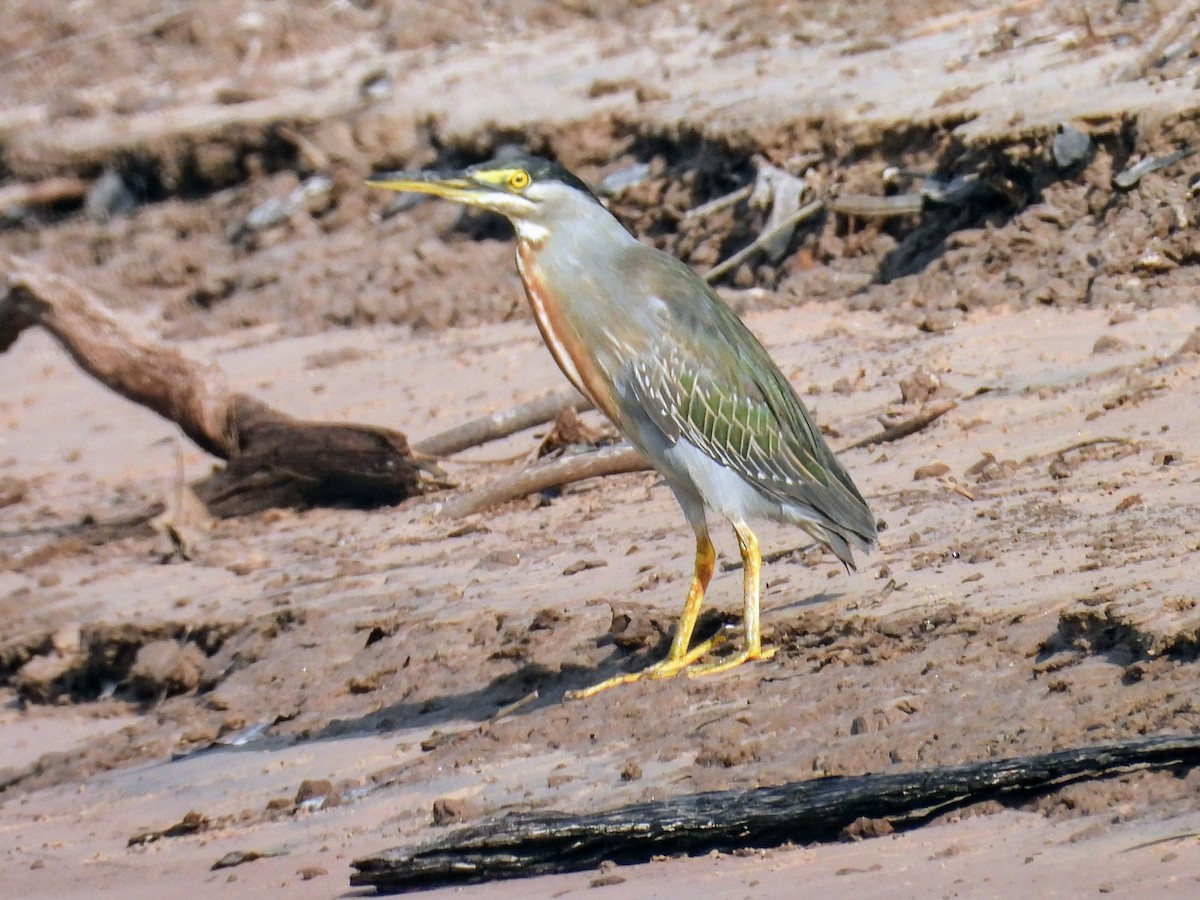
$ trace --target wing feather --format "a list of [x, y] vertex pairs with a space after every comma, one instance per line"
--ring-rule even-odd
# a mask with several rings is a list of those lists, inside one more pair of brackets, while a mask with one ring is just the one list
[[818, 516], [821, 524], [859, 545], [868, 545], [875, 540], [875, 523], [861, 494], [825, 442], [798, 396], [760, 343], [702, 280], [674, 258], [661, 256], [657, 268], [639, 273], [652, 293], [662, 300], [663, 320], [648, 345], [623, 367], [617, 386], [630, 395], [671, 444], [684, 439], [786, 507], [798, 506]]

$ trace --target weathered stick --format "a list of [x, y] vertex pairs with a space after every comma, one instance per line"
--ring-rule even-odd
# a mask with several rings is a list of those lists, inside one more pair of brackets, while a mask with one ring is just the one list
[[484, 510], [501, 503], [540, 491], [593, 477], [645, 470], [650, 467], [645, 457], [628, 444], [620, 443], [591, 452], [539, 462], [511, 476], [499, 479], [449, 502], [442, 509], [442, 517], [461, 518]]
[[934, 421], [957, 407], [957, 403], [952, 400], [943, 400], [923, 407], [919, 413], [910, 418], [885, 428], [881, 431], [860, 440], [843, 448], [840, 452], [894, 441], [915, 433], [925, 428]]
[[419, 473], [403, 433], [371, 426], [299, 421], [252, 397], [232, 391], [219, 368], [190, 359], [119, 322], [92, 293], [78, 283], [15, 257], [0, 257], [0, 352], [7, 350], [27, 327], [38, 325], [50, 333], [82, 369], [110, 389], [177, 424], [189, 438], [206, 451], [230, 464], [198, 491], [206, 502], [227, 501], [225, 513], [296, 503], [346, 501], [369, 504], [396, 502], [419, 492]]
[[1171, 42], [1175, 40], [1189, 23], [1195, 23], [1200, 16], [1200, 0], [1186, 0], [1164, 19], [1156, 33], [1134, 59], [1117, 72], [1113, 80], [1118, 83], [1136, 80], [1144, 76], [1147, 70], [1156, 64]]
[[907, 194], [891, 196], [878, 196], [862, 194], [843, 194], [829, 200], [828, 204], [831, 211], [841, 214], [861, 218], [888, 218], [920, 214], [924, 208], [924, 198], [919, 194]]
[[704, 275], [705, 280], [712, 283], [734, 268], [754, 253], [764, 248], [778, 235], [822, 211], [825, 207], [824, 200], [815, 200], [783, 219], [773, 227], [761, 233], [748, 245], [725, 260], [717, 264]]
[[888, 819], [894, 826], [919, 825], [941, 810], [999, 797], [1014, 798], [1041, 793], [1076, 781], [1103, 778], [1138, 770], [1189, 767], [1200, 764], [1200, 736], [1145, 738], [1005, 760], [994, 760], [901, 773], [822, 778], [774, 787], [706, 793], [638, 804], [585, 816], [545, 813], [512, 815], [497, 821], [457, 831], [443, 839], [412, 849], [398, 848], [353, 862], [352, 885], [395, 891], [592, 869], [605, 859], [626, 864], [644, 862], [659, 854], [690, 854], [829, 839], [859, 818]]
[[34, 206], [47, 206], [57, 203], [69, 201], [81, 201], [87, 194], [91, 186], [86, 179], [68, 176], [50, 178], [35, 182], [13, 184], [0, 188], [0, 216], [4, 216], [11, 210]]
[[570, 406], [581, 412], [592, 408], [592, 403], [576, 391], [571, 389], [519, 405], [463, 424], [449, 430], [417, 442], [413, 448], [416, 452], [439, 457], [446, 456], [477, 445], [501, 438], [544, 423], [553, 420], [564, 407]]

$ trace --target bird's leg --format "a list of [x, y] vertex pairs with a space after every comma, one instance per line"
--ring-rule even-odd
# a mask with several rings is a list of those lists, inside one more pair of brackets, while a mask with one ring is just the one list
[[689, 651], [691, 640], [707, 589], [715, 569], [716, 553], [707, 530], [697, 532], [694, 573], [683, 612], [678, 623], [667, 657], [660, 665], [673, 663], [680, 667], [688, 665], [724, 639], [712, 638]]
[[688, 672], [689, 676], [708, 675], [727, 671], [747, 661], [773, 658], [777, 648], [771, 648], [764, 651], [761, 643], [760, 612], [761, 557], [757, 539], [752, 530], [744, 522], [734, 522], [733, 526], [737, 537], [744, 568], [744, 645], [741, 651], [728, 658], [716, 663], [692, 668]]
[[706, 653], [726, 639], [719, 634], [690, 649], [691, 638], [702, 606], [706, 590], [714, 572], [716, 553], [706, 529], [698, 528], [696, 532], [696, 552], [694, 573], [683, 612], [678, 623], [667, 657], [661, 661], [637, 672], [622, 674], [581, 690], [567, 692], [566, 699], [580, 699], [589, 697], [615, 686], [632, 683], [645, 678], [657, 679], [671, 677], [678, 674]]

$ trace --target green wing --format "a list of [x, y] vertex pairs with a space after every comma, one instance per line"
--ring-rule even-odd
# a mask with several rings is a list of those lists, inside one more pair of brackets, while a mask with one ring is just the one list
[[825, 442], [796, 393], [760, 343], [706, 283], [680, 262], [663, 254], [652, 271], [639, 273], [647, 293], [661, 301], [662, 327], [656, 330], [652, 346], [627, 363], [622, 385], [671, 444], [682, 437], [786, 506], [800, 505], [818, 514], [825, 523], [861, 545], [875, 540], [875, 523], [861, 494]]

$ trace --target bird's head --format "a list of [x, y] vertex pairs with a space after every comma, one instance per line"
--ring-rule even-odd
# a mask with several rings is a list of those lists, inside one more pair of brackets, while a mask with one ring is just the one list
[[584, 182], [560, 165], [542, 158], [530, 156], [509, 156], [455, 171], [389, 172], [368, 177], [367, 184], [391, 190], [424, 193], [502, 214], [509, 218], [522, 236], [530, 236], [538, 232], [548, 232], [554, 225], [570, 215], [572, 210], [584, 209], [589, 205], [601, 206], [599, 201]]

